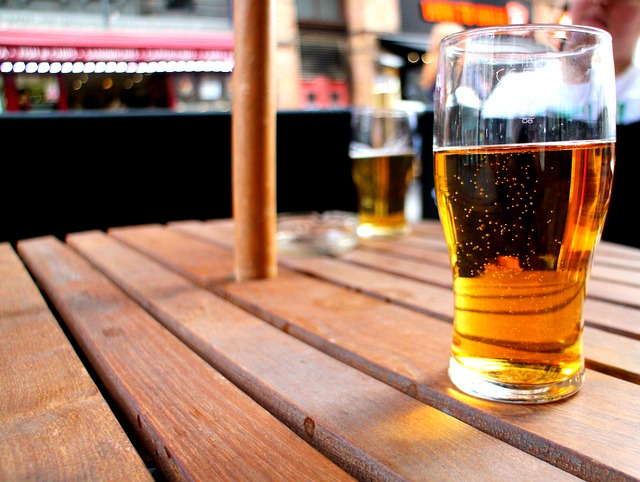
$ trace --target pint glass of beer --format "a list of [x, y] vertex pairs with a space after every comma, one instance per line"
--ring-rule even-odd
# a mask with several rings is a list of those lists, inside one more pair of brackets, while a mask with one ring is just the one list
[[397, 235], [407, 233], [409, 228], [405, 213], [405, 206], [408, 190], [414, 175], [415, 152], [413, 142], [413, 133], [408, 113], [400, 110], [370, 109], [363, 108], [352, 111], [352, 129], [349, 153], [352, 165], [352, 174], [358, 197], [358, 235], [363, 237]]
[[446, 37], [441, 43], [435, 96], [434, 169], [437, 204], [452, 267], [455, 305], [449, 377], [462, 392], [486, 399], [518, 403], [543, 403], [567, 397], [579, 390], [584, 380], [583, 331], [583, 309], [594, 250], [600, 238], [609, 203], [615, 159], [615, 83], [611, 36], [605, 31], [587, 27], [552, 25], [512, 25], [471, 29]]

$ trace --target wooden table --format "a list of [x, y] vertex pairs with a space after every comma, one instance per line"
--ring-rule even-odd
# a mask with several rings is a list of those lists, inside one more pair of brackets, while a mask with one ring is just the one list
[[276, 279], [238, 282], [233, 279], [232, 220], [215, 220], [129, 227], [72, 234], [63, 242], [51, 236], [0, 245], [0, 435], [0, 480], [155, 480], [174, 479], [219, 480], [527, 480], [640, 480], [640, 250], [601, 242], [594, 262], [586, 310], [585, 347], [588, 374], [582, 391], [567, 400], [543, 405], [494, 404], [461, 394], [451, 385], [446, 373], [452, 329], [451, 275], [439, 224], [429, 220], [415, 225], [411, 236], [381, 240], [362, 240], [357, 248], [339, 256], [280, 256], [279, 275]]

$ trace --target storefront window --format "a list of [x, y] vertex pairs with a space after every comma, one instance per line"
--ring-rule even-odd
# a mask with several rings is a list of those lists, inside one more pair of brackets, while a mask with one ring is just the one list
[[60, 101], [60, 87], [58, 79], [55, 75], [43, 74], [17, 74], [15, 81], [18, 98], [19, 110], [23, 111], [40, 110], [56, 110]]
[[166, 74], [89, 74], [82, 73], [65, 76], [68, 87], [69, 109], [106, 109], [110, 110], [132, 108], [165, 108], [170, 107], [170, 103], [168, 91], [168, 80]]
[[181, 111], [229, 111], [231, 106], [230, 77], [226, 75], [210, 73], [181, 73], [174, 76], [174, 86], [176, 94], [176, 110]]
[[193, 0], [167, 0], [167, 10], [178, 10], [193, 11], [195, 6]]
[[345, 23], [342, 2], [341, 0], [296, 0], [298, 19], [300, 23], [331, 24], [337, 24], [344, 25]]

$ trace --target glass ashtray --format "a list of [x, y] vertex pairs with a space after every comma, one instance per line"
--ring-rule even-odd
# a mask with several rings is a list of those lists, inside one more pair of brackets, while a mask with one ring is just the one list
[[277, 216], [277, 244], [279, 252], [284, 254], [305, 255], [327, 254], [333, 255], [342, 253], [354, 248], [358, 242], [357, 228], [358, 224], [358, 216], [354, 213], [339, 211], [326, 211], [322, 213], [315, 212], [305, 213], [284, 213]]

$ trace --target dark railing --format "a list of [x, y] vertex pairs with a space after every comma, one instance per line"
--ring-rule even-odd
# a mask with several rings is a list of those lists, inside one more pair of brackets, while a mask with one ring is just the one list
[[[122, 112], [79, 112], [0, 115], [1, 151], [4, 169], [3, 186], [0, 190], [0, 241], [12, 241], [48, 234], [63, 237], [65, 233], [135, 224], [160, 223], [177, 220], [232, 217], [231, 164], [231, 113], [176, 113], [157, 109]], [[339, 210], [356, 211], [357, 199], [351, 176], [348, 149], [350, 129], [350, 110], [327, 111], [285, 111], [277, 114], [277, 212]], [[633, 135], [640, 133], [640, 123], [619, 128], [613, 197], [603, 239], [640, 247], [640, 238], [634, 234], [638, 220], [636, 195], [640, 171]], [[424, 218], [438, 218], [431, 194], [433, 185], [432, 150], [433, 112], [426, 111], [418, 116], [418, 129], [422, 138], [422, 210]]]
[[[0, 242], [48, 234], [60, 237], [69, 232], [132, 224], [161, 223], [173, 220], [232, 217], [231, 164], [231, 115], [227, 113], [184, 114], [159, 111], [117, 113], [0, 114], [5, 187], [0, 190], [4, 215], [0, 219]], [[355, 211], [357, 198], [351, 178], [348, 152], [350, 111], [323, 111], [318, 113], [298, 112], [278, 113], [277, 120], [277, 203], [279, 212], [339, 209]]]

